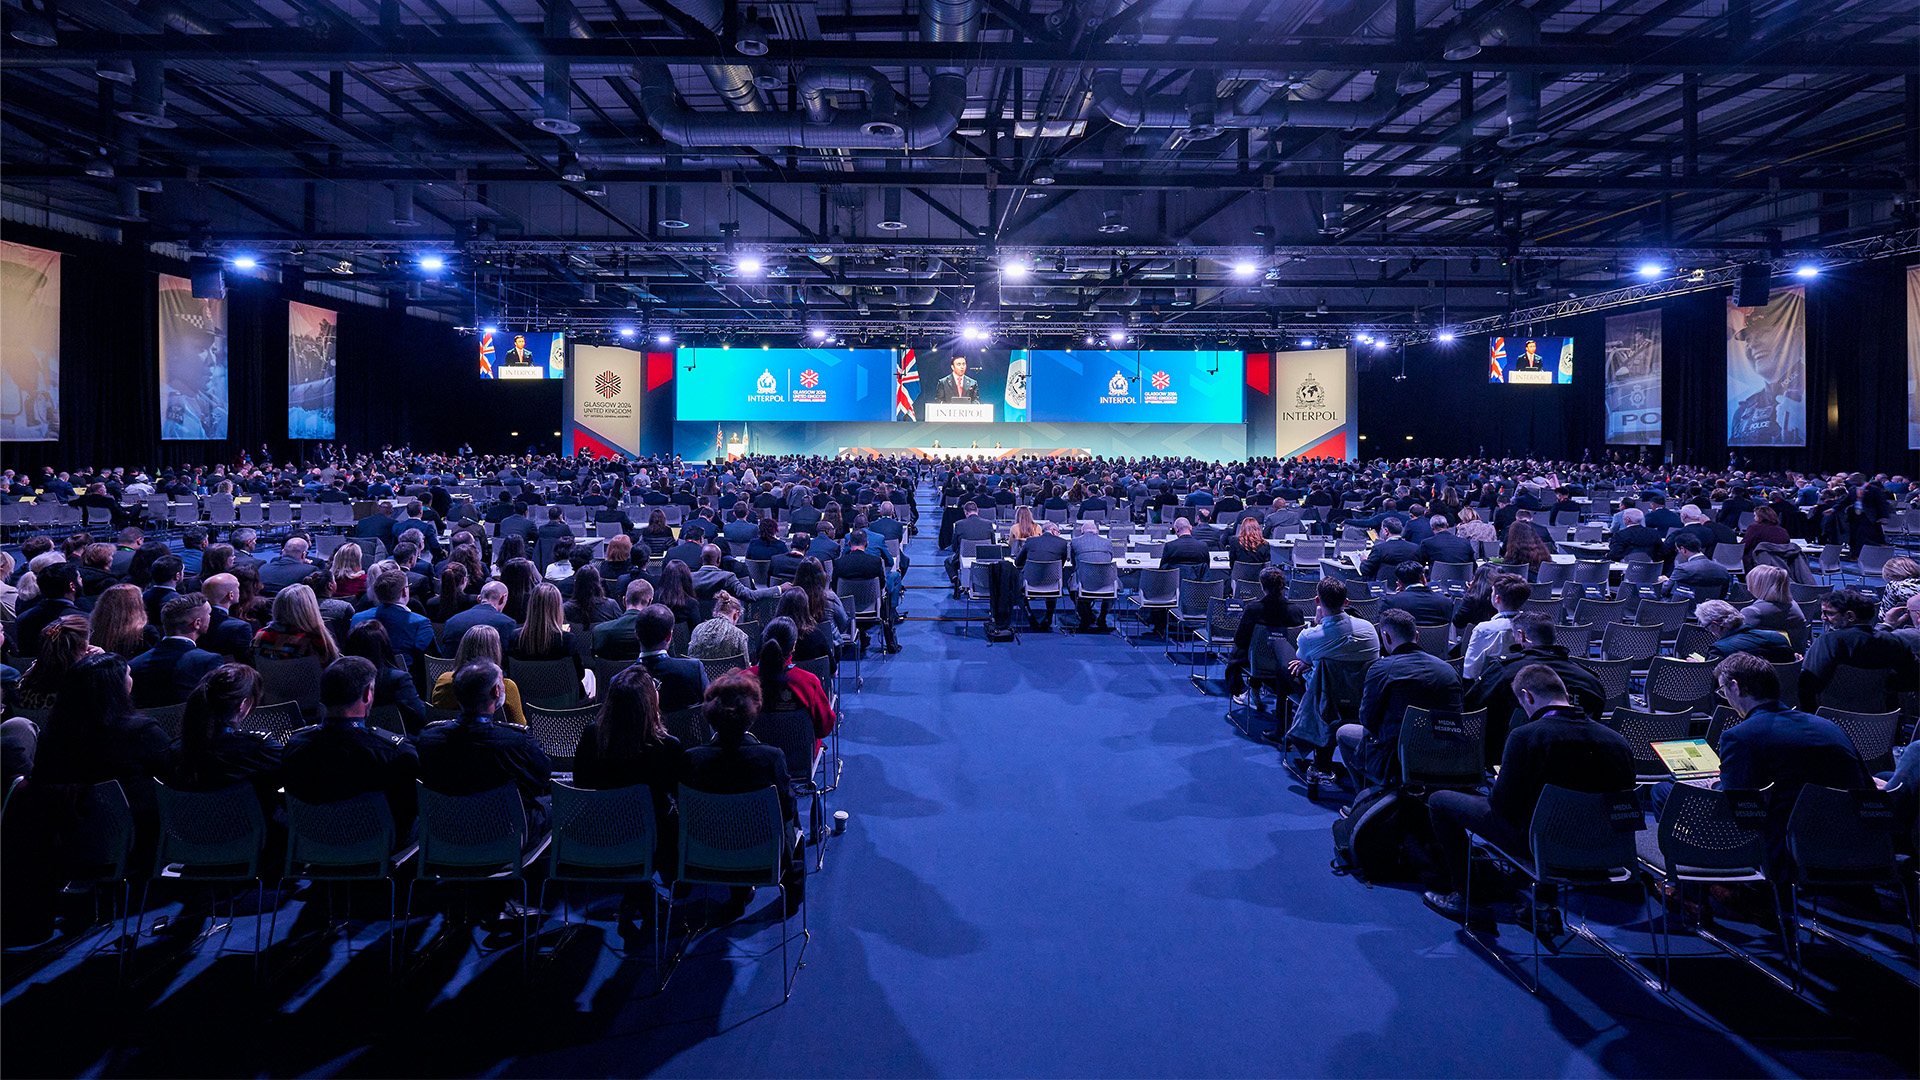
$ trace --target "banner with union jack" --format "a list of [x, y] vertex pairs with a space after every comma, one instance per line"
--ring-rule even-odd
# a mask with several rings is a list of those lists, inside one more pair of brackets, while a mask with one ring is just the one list
[[912, 421], [916, 419], [915, 406], [919, 377], [915, 351], [908, 347], [897, 354], [895, 370], [896, 391], [892, 418], [897, 421]]
[[1490, 367], [1489, 374], [1490, 382], [1497, 383], [1506, 382], [1506, 367], [1507, 355], [1504, 337], [1496, 335], [1492, 339], [1490, 351]]
[[483, 331], [479, 350], [479, 374], [485, 378], [493, 378], [495, 374], [493, 364], [495, 349], [492, 332]]

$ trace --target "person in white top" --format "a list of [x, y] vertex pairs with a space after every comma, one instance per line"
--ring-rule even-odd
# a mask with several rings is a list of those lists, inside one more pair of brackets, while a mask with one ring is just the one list
[[1523, 611], [1526, 601], [1531, 598], [1531, 587], [1524, 577], [1517, 575], [1504, 575], [1494, 580], [1493, 600], [1496, 613], [1494, 617], [1473, 627], [1466, 649], [1463, 666], [1463, 678], [1470, 680], [1478, 677], [1490, 661], [1506, 654], [1512, 642], [1512, 617]]

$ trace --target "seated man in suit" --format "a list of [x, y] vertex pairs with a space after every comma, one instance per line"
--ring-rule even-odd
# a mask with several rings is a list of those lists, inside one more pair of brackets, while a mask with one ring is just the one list
[[990, 544], [994, 536], [994, 528], [991, 522], [978, 516], [978, 504], [969, 500], [962, 508], [964, 516], [952, 525], [952, 545], [955, 553], [947, 558], [946, 568], [951, 584], [956, 593], [961, 589], [959, 552], [963, 539]]
[[[715, 737], [709, 745], [689, 748], [684, 755], [680, 782], [686, 789], [709, 794], [746, 794], [772, 787], [777, 791], [789, 838], [798, 834], [798, 819], [784, 754], [777, 748], [758, 743], [747, 731], [762, 708], [763, 698], [760, 680], [746, 672], [736, 671], [723, 676], [704, 692], [705, 718]], [[797, 912], [804, 898], [805, 868], [799, 840], [792, 844], [791, 860], [782, 882], [786, 894], [785, 917]], [[739, 918], [745, 911], [754, 891], [752, 887], [737, 886], [709, 923], [720, 926]]]
[[1199, 580], [1204, 578], [1211, 565], [1211, 550], [1206, 543], [1193, 535], [1193, 527], [1187, 518], [1182, 517], [1175, 520], [1172, 527], [1173, 538], [1166, 543], [1162, 550], [1160, 565], [1161, 569], [1178, 568], [1182, 580]]
[[1595, 721], [1604, 717], [1607, 694], [1595, 675], [1570, 656], [1566, 647], [1556, 644], [1557, 626], [1545, 616], [1524, 612], [1512, 618], [1512, 639], [1518, 651], [1492, 659], [1467, 692], [1464, 707], [1468, 711], [1486, 710], [1485, 741], [1488, 765], [1496, 764], [1520, 706], [1512, 684], [1520, 671], [1536, 663], [1547, 667], [1560, 677], [1569, 700]]
[[162, 640], [151, 649], [135, 657], [129, 662], [135, 705], [141, 708], [159, 708], [183, 703], [204, 676], [226, 661], [220, 654], [198, 648], [197, 642], [209, 625], [211, 608], [202, 594], [185, 594], [172, 598], [162, 610]]
[[1342, 725], [1336, 732], [1341, 756], [1358, 790], [1398, 778], [1398, 740], [1403, 718], [1409, 706], [1456, 717], [1462, 709], [1461, 681], [1448, 662], [1419, 650], [1414, 616], [1400, 609], [1381, 612], [1379, 628], [1381, 658], [1369, 666], [1357, 723]]
[[1660, 532], [1647, 526], [1644, 513], [1635, 507], [1622, 512], [1623, 526], [1613, 532], [1607, 557], [1613, 561], [1626, 561], [1629, 557], [1655, 562], [1665, 562], [1667, 549]]
[[1407, 561], [1419, 561], [1420, 549], [1418, 545], [1404, 539], [1405, 525], [1399, 517], [1387, 516], [1379, 523], [1380, 538], [1375, 541], [1359, 567], [1362, 578], [1379, 581], [1386, 580], [1396, 566]]
[[806, 549], [809, 556], [821, 560], [822, 564], [830, 563], [839, 557], [842, 551], [841, 546], [836, 540], [836, 531], [832, 522], [824, 520], [817, 524], [814, 534], [809, 542]]
[[1316, 620], [1298, 632], [1295, 659], [1287, 663], [1288, 674], [1304, 682], [1291, 728], [1282, 723], [1275, 733], [1276, 742], [1291, 743], [1311, 754], [1311, 762], [1288, 764], [1311, 791], [1332, 779], [1332, 761], [1344, 704], [1355, 705], [1342, 694], [1352, 686], [1338, 681], [1356, 669], [1374, 663], [1380, 655], [1380, 640], [1375, 626], [1348, 611], [1348, 591], [1343, 580], [1327, 575], [1316, 586]]
[[[370, 588], [376, 605], [356, 613], [349, 622], [352, 627], [374, 619], [381, 622], [387, 630], [390, 643], [401, 662], [410, 668], [434, 646], [432, 624], [426, 617], [411, 610], [407, 605], [409, 595], [406, 572], [395, 567], [379, 572]], [[469, 612], [487, 605], [477, 603]]]
[[218, 653], [236, 662], [251, 665], [254, 656], [253, 645], [254, 628], [246, 620], [230, 615], [230, 609], [239, 597], [239, 581], [234, 575], [224, 573], [211, 576], [202, 583], [202, 591], [211, 606], [208, 629], [199, 638], [200, 647]]
[[[847, 550], [829, 566], [833, 585], [837, 588], [841, 581], [874, 581], [879, 583], [879, 611], [885, 651], [890, 654], [902, 651], [896, 636], [895, 626], [897, 619], [894, 613], [891, 590], [898, 580], [889, 570], [886, 552], [875, 553], [868, 550], [868, 535], [865, 529], [855, 528], [847, 534]], [[860, 630], [860, 646], [864, 649], [868, 644], [866, 628]]]
[[681, 529], [678, 542], [668, 548], [659, 561], [663, 567], [668, 562], [676, 560], [683, 562], [690, 568], [702, 565], [702, 552], [705, 546], [703, 528], [696, 523], [688, 522]]
[[1545, 664], [1529, 664], [1515, 673], [1513, 692], [1529, 720], [1511, 731], [1503, 749], [1500, 769], [1489, 796], [1446, 790], [1432, 792], [1428, 798], [1429, 813], [1443, 858], [1439, 871], [1449, 884], [1424, 895], [1429, 906], [1451, 919], [1466, 921], [1469, 899], [1464, 895], [1470, 851], [1469, 832], [1483, 837], [1514, 857], [1525, 858], [1530, 850], [1529, 827], [1543, 788], [1549, 784], [1578, 792], [1601, 794], [1633, 791], [1636, 775], [1633, 751], [1622, 735], [1589, 718], [1569, 697], [1560, 677]]
[[[1083, 521], [1070, 544], [1070, 561], [1073, 566], [1112, 564], [1115, 554], [1111, 541], [1101, 534], [1098, 525], [1091, 521]], [[1097, 623], [1094, 617], [1092, 602], [1078, 597], [1078, 573], [1068, 580], [1076, 595], [1076, 605], [1080, 626], [1103, 631], [1110, 629], [1109, 618], [1113, 600], [1101, 599]]]
[[385, 795], [396, 827], [396, 848], [405, 847], [412, 833], [416, 808], [417, 755], [410, 741], [369, 726], [365, 719], [371, 708], [379, 673], [372, 661], [349, 655], [333, 662], [322, 673], [319, 696], [326, 715], [320, 724], [298, 730], [289, 737], [282, 759], [281, 774], [287, 795], [309, 804], [335, 803], [370, 792]]
[[1068, 542], [1060, 536], [1058, 523], [1050, 520], [1040, 523], [1041, 533], [1027, 540], [1016, 558], [1016, 566], [1022, 573], [1022, 598], [1027, 607], [1029, 623], [1043, 632], [1050, 631], [1058, 599], [1052, 596], [1046, 598], [1044, 619], [1036, 620], [1025, 594], [1025, 570], [1029, 561], [1042, 562], [1050, 561], [1060, 563], [1062, 580], [1064, 584], [1070, 553]]
[[744, 603], [758, 598], [778, 595], [778, 587], [759, 589], [723, 565], [727, 561], [719, 545], [707, 544], [702, 548], [700, 565], [691, 569], [692, 582], [703, 612], [710, 611], [714, 594], [723, 589]]
[[534, 549], [535, 566], [544, 574], [547, 568], [555, 559], [554, 552], [561, 537], [573, 538], [574, 534], [563, 518], [564, 511], [557, 505], [548, 508], [548, 520], [537, 528]]
[[757, 520], [751, 516], [748, 505], [743, 501], [736, 501], [733, 506], [729, 518], [722, 527], [722, 537], [731, 545], [744, 547], [756, 538], [759, 530]]
[[305, 536], [295, 535], [290, 537], [283, 543], [281, 554], [263, 564], [259, 570], [263, 595], [272, 596], [287, 586], [303, 582], [315, 569], [323, 568], [322, 564], [308, 559], [309, 541]]
[[526, 841], [530, 848], [543, 836], [551, 819], [550, 798], [551, 760], [538, 741], [524, 728], [492, 720], [506, 702], [505, 681], [500, 668], [489, 660], [474, 660], [463, 666], [453, 675], [452, 688], [459, 705], [460, 717], [427, 725], [415, 738], [420, 781], [425, 788], [440, 794], [459, 796], [487, 792], [511, 783], [517, 790], [527, 817]]
[[1731, 575], [1727, 569], [1701, 553], [1699, 538], [1691, 532], [1681, 531], [1673, 542], [1675, 565], [1671, 574], [1661, 578], [1656, 591], [1661, 599], [1671, 599], [1676, 588], [1688, 588], [1694, 600], [1720, 599], [1725, 597], [1732, 583]]
[[788, 551], [774, 556], [769, 561], [769, 579], [771, 583], [792, 582], [799, 567], [808, 557], [807, 548], [811, 538], [809, 533], [791, 532], [788, 539]]
[[445, 657], [453, 657], [464, 634], [474, 626], [485, 625], [495, 628], [505, 642], [518, 628], [518, 623], [503, 611], [510, 592], [504, 583], [494, 579], [481, 587], [477, 603], [446, 620], [439, 641], [440, 654]]
[[676, 618], [671, 609], [659, 604], [650, 604], [638, 614], [635, 623], [635, 636], [640, 651], [636, 662], [652, 675], [657, 687], [660, 709], [664, 715], [700, 704], [707, 687], [706, 667], [697, 660], [669, 657], [668, 652]]
[[375, 512], [357, 522], [352, 536], [359, 538], [375, 538], [385, 543], [389, 542], [392, 532], [393, 520], [391, 503], [383, 501], [378, 504]]
[[149, 624], [157, 628], [161, 622], [161, 612], [166, 602], [180, 594], [178, 587], [184, 574], [184, 566], [180, 557], [169, 554], [155, 559], [149, 568], [151, 584], [142, 594]]
[[595, 658], [632, 661], [639, 657], [639, 646], [635, 631], [639, 613], [653, 602], [653, 585], [645, 579], [636, 577], [627, 584], [623, 596], [623, 611], [618, 617], [594, 624], [592, 636], [592, 651]]
[[1421, 561], [1430, 565], [1436, 562], [1457, 563], [1471, 566], [1477, 561], [1472, 541], [1457, 535], [1446, 517], [1437, 514], [1428, 519], [1433, 534], [1419, 543], [1419, 557]]
[[1426, 568], [1420, 561], [1411, 559], [1394, 566], [1396, 590], [1381, 597], [1381, 609], [1386, 610], [1396, 609], [1406, 611], [1421, 625], [1440, 625], [1448, 623], [1452, 617], [1453, 602], [1443, 595], [1435, 592], [1427, 583]]

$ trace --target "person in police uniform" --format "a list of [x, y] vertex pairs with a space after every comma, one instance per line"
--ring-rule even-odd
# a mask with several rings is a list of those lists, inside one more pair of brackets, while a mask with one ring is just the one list
[[168, 322], [162, 339], [166, 346], [165, 385], [162, 389], [162, 439], [222, 439], [227, 436], [228, 414], [225, 391], [227, 362], [224, 320], [213, 300], [182, 300], [174, 304], [161, 304]]

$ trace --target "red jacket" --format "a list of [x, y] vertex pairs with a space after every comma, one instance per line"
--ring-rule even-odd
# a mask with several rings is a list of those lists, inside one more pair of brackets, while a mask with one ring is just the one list
[[[819, 741], [834, 730], [836, 717], [824, 687], [818, 677], [811, 672], [794, 667], [790, 663], [778, 680], [785, 682], [788, 692], [812, 715], [816, 736], [816, 752], [819, 748]], [[761, 676], [758, 665], [745, 670], [757, 680]], [[762, 706], [769, 709], [778, 707], [777, 702], [767, 701]]]

